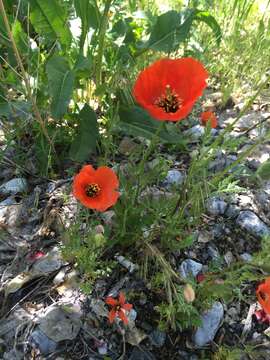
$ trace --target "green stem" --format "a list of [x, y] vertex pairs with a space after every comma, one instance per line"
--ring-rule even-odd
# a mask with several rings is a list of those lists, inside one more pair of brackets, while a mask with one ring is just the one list
[[162, 130], [163, 130], [165, 125], [165, 121], [162, 121], [156, 131], [154, 135], [152, 136], [150, 144], [148, 148], [145, 152], [138, 166], [139, 171], [138, 178], [137, 186], [134, 198], [133, 204], [135, 205], [137, 201], [141, 188], [141, 182], [144, 171], [145, 166], [146, 162], [149, 158], [152, 153], [153, 150], [157, 143], [158, 138], [159, 140], [159, 135]]
[[99, 33], [98, 39], [99, 37], [99, 44], [98, 51], [96, 59], [96, 83], [97, 87], [101, 85], [102, 77], [102, 60], [104, 49], [105, 37], [108, 21], [108, 15], [112, 0], [107, 0], [105, 4], [103, 15], [101, 21]]

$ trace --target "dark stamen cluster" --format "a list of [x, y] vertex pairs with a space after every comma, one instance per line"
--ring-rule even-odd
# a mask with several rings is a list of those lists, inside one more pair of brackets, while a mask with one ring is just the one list
[[166, 87], [165, 94], [162, 95], [155, 103], [156, 106], [163, 108], [166, 113], [174, 113], [180, 108], [181, 102], [181, 101], [178, 94], [173, 90], [171, 90], [170, 85], [167, 85]]
[[86, 187], [85, 191], [87, 196], [93, 198], [91, 197], [96, 197], [99, 193], [101, 189], [100, 188], [98, 184], [90, 184]]

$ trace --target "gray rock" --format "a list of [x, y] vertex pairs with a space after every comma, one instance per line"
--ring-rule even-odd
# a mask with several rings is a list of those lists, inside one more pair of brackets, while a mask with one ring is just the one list
[[223, 215], [225, 212], [227, 207], [227, 203], [223, 200], [219, 198], [215, 197], [208, 199], [206, 203], [206, 208], [209, 214], [214, 216]]
[[149, 336], [152, 345], [153, 345], [159, 348], [163, 346], [165, 344], [166, 338], [166, 333], [156, 329], [157, 330], [152, 331]]
[[239, 206], [230, 204], [227, 208], [225, 212], [225, 216], [232, 219], [237, 217], [238, 216], [240, 212], [240, 208]]
[[210, 257], [214, 260], [220, 260], [220, 255], [218, 249], [216, 247], [209, 245], [208, 248], [208, 252]]
[[228, 155], [225, 153], [221, 151], [222, 152], [219, 152], [214, 160], [210, 162], [208, 169], [213, 172], [218, 172], [223, 170], [228, 166], [232, 164], [237, 158], [235, 155]]
[[63, 265], [63, 261], [62, 259], [60, 250], [56, 247], [55, 247], [45, 256], [44, 256], [38, 260], [34, 263], [33, 268], [34, 272], [42, 274], [48, 274], [59, 269]]
[[184, 135], [189, 136], [191, 136], [192, 139], [197, 140], [201, 138], [204, 135], [205, 129], [204, 127], [198, 124], [189, 129], [184, 131]]
[[244, 253], [240, 255], [240, 257], [243, 261], [247, 262], [251, 262], [253, 258], [251, 254], [247, 253]]
[[57, 343], [49, 338], [47, 336], [44, 332], [39, 329], [37, 329], [30, 335], [29, 340], [29, 342], [30, 346], [36, 349], [39, 349], [42, 354], [47, 354], [51, 353], [55, 351], [57, 347]]
[[60, 307], [54, 307], [42, 318], [39, 325], [41, 330], [51, 339], [56, 342], [59, 342], [63, 340], [73, 340], [77, 335], [79, 331], [81, 326], [81, 322], [79, 318], [79, 314], [71, 310], [71, 308], [67, 311]]
[[28, 185], [26, 179], [22, 178], [15, 178], [7, 182], [0, 186], [0, 194], [3, 195], [7, 196], [8, 195], [15, 195], [21, 193], [27, 192], [28, 188]]
[[5, 201], [0, 202], [0, 221], [4, 223], [5, 223], [7, 218], [8, 218], [10, 213], [15, 208], [13, 207], [18, 205], [16, 201], [13, 197], [9, 197], [4, 200]]
[[5, 353], [3, 357], [3, 360], [23, 360], [24, 358], [24, 354], [21, 352], [15, 349], [13, 349], [10, 351]]
[[137, 313], [135, 309], [132, 308], [128, 313], [127, 316], [129, 321], [133, 322], [135, 321], [137, 317]]
[[101, 341], [98, 347], [97, 346], [98, 352], [101, 355], [106, 355], [108, 352], [108, 345], [105, 341]]
[[139, 348], [135, 347], [132, 352], [128, 360], [156, 360], [156, 358], [152, 353], [147, 350], [144, 351], [142, 348]]
[[134, 151], [138, 146], [133, 140], [128, 137], [124, 137], [121, 141], [119, 145], [119, 151], [121, 154], [128, 155]]
[[214, 238], [218, 238], [217, 239], [221, 237], [226, 233], [226, 229], [225, 224], [221, 223], [217, 223], [219, 224], [215, 224], [212, 229], [212, 236], [213, 234]]
[[203, 265], [191, 259], [187, 259], [182, 262], [179, 268], [179, 271], [181, 275], [183, 278], [187, 278], [191, 276], [195, 277], [201, 272]]
[[222, 304], [219, 302], [215, 302], [210, 310], [206, 311], [201, 317], [202, 324], [201, 325], [196, 331], [193, 339], [196, 346], [197, 347], [202, 347], [204, 346], [213, 340], [215, 336], [222, 321], [224, 314], [224, 310]]
[[270, 229], [256, 214], [249, 210], [245, 210], [247, 211], [242, 211], [238, 217], [237, 216], [236, 222], [242, 229], [255, 236], [261, 238], [265, 236], [269, 236], [270, 234]]
[[178, 170], [174, 169], [173, 170], [169, 170], [167, 175], [164, 181], [164, 185], [168, 187], [173, 186], [178, 186], [182, 184], [185, 178], [185, 177], [184, 173]]

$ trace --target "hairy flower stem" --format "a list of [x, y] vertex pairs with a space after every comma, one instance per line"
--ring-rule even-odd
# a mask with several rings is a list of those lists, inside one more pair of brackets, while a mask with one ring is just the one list
[[105, 4], [103, 15], [101, 21], [98, 38], [99, 40], [99, 44], [98, 51], [96, 59], [96, 72], [95, 70], [96, 76], [96, 85], [97, 87], [101, 85], [102, 77], [102, 60], [104, 49], [105, 37], [108, 21], [108, 15], [112, 0], [107, 0]]
[[26, 94], [28, 99], [32, 104], [34, 114], [42, 129], [43, 133], [55, 154], [56, 154], [56, 152], [53, 144], [49, 136], [44, 120], [43, 120], [36, 104], [35, 98], [32, 95], [31, 87], [28, 78], [27, 74], [24, 68], [23, 63], [21, 58], [17, 47], [10, 27], [5, 8], [2, 0], [0, 0], [0, 12], [3, 18], [3, 19], [8, 35], [10, 41], [14, 52], [15, 57], [21, 72], [25, 84], [26, 90]]
[[156, 131], [152, 137], [151, 140], [150, 144], [148, 148], [143, 155], [143, 156], [138, 166], [139, 171], [138, 176], [138, 180], [135, 194], [133, 204], [136, 205], [141, 188], [141, 186], [142, 178], [144, 174], [145, 166], [146, 162], [149, 158], [153, 151], [156, 145], [159, 138], [159, 135], [164, 128], [165, 126], [165, 121], [162, 121], [158, 127]]

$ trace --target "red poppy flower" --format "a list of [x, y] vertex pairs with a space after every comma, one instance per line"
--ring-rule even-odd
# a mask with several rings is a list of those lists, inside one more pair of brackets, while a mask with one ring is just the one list
[[116, 203], [119, 196], [119, 192], [115, 191], [119, 187], [119, 182], [117, 177], [113, 170], [105, 166], [100, 167], [96, 170], [90, 165], [85, 165], [78, 174], [74, 177], [73, 186], [73, 195], [86, 207], [100, 211], [104, 211]]
[[128, 322], [128, 320], [125, 314], [126, 311], [130, 311], [132, 309], [133, 305], [128, 303], [125, 303], [125, 298], [124, 294], [120, 291], [118, 300], [113, 298], [114, 297], [107, 297], [105, 301], [108, 305], [112, 306], [112, 308], [109, 313], [109, 322], [112, 324], [116, 317], [119, 317], [126, 325]]
[[203, 91], [207, 85], [206, 80], [208, 77], [208, 73], [200, 62], [192, 58], [172, 59], [165, 58], [157, 61], [142, 71], [139, 75], [133, 89], [133, 94], [137, 102], [150, 113], [153, 118], [160, 120], [178, 121], [186, 117], [190, 112], [198, 97], [202, 95]]
[[217, 119], [214, 113], [210, 111], [202, 112], [200, 116], [202, 125], [205, 126], [207, 125], [208, 121], [210, 121], [211, 128], [216, 128], [218, 124]]
[[259, 302], [266, 314], [270, 314], [270, 277], [268, 277], [263, 283], [259, 285], [256, 291], [257, 298]]

